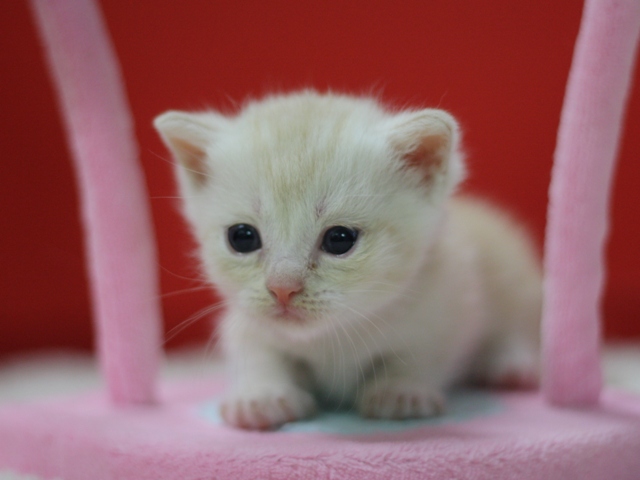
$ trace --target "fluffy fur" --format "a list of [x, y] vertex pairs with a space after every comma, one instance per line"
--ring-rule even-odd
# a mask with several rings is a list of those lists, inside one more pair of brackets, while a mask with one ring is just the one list
[[[304, 91], [251, 102], [237, 114], [167, 112], [155, 119], [155, 125], [175, 159], [185, 210], [201, 246], [201, 255], [207, 274], [229, 304], [221, 325], [221, 337], [228, 359], [232, 385], [222, 406], [222, 417], [231, 425], [253, 429], [269, 428], [313, 414], [317, 403], [356, 408], [363, 415], [378, 418], [406, 418], [438, 414], [444, 406], [443, 391], [454, 382], [472, 380], [498, 385], [530, 386], [537, 381], [538, 327], [541, 303], [541, 284], [538, 262], [526, 234], [501, 212], [483, 202], [451, 197], [465, 175], [457, 123], [448, 113], [434, 109], [391, 112], [372, 99]], [[354, 247], [344, 255], [331, 255], [320, 248], [324, 232], [332, 226], [346, 226], [360, 232]], [[230, 248], [226, 230], [239, 223], [254, 225], [261, 235], [262, 249], [241, 255]], [[273, 293], [284, 289], [293, 292], [285, 304]]]

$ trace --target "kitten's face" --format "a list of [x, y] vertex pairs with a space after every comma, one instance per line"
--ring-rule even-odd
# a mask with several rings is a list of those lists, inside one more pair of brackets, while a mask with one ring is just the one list
[[[186, 209], [202, 246], [201, 253], [208, 273], [223, 295], [248, 313], [258, 324], [311, 335], [342, 321], [369, 321], [374, 311], [397, 295], [421, 265], [442, 213], [442, 204], [455, 182], [447, 177], [461, 173], [450, 165], [451, 137], [445, 147], [432, 139], [415, 141], [415, 131], [406, 132], [413, 119], [389, 115], [371, 101], [307, 94], [276, 98], [252, 105], [235, 118], [225, 118], [214, 114], [204, 115], [165, 114], [156, 124], [183, 167], [180, 173]], [[173, 135], [177, 126], [168, 124], [166, 115], [178, 115], [183, 123], [197, 119], [199, 136]], [[435, 123], [441, 137], [443, 121], [451, 118], [444, 114]], [[403, 135], [411, 137], [412, 144], [403, 146]], [[427, 156], [425, 165], [414, 165]], [[432, 143], [440, 150], [431, 153]]]

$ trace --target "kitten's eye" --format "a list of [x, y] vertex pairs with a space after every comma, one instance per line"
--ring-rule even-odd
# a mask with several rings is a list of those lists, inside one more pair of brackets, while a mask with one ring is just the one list
[[327, 230], [323, 238], [321, 247], [323, 251], [335, 255], [340, 255], [349, 251], [355, 243], [358, 237], [358, 232], [359, 231], [342, 226], [334, 226]]
[[236, 224], [228, 228], [228, 239], [229, 243], [234, 250], [240, 253], [248, 253], [257, 250], [261, 248], [261, 240], [257, 229], [251, 225], [245, 224]]

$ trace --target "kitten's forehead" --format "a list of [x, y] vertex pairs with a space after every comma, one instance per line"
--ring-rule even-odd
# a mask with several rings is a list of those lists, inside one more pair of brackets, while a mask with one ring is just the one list
[[237, 143], [243, 151], [239, 156], [246, 172], [250, 172], [263, 202], [278, 204], [292, 203], [305, 206], [323, 214], [330, 196], [347, 194], [357, 186], [362, 187], [365, 176], [373, 174], [376, 169], [375, 160], [384, 148], [377, 130], [383, 114], [373, 102], [350, 99], [302, 95], [302, 96], [263, 102], [249, 107], [237, 120], [238, 133], [245, 141]]

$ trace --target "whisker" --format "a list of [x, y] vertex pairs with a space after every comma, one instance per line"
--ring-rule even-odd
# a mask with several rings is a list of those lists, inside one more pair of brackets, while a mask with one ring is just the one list
[[[414, 361], [414, 362], [418, 360], [417, 359], [413, 350], [407, 343], [405, 339], [401, 336], [392, 328], [391, 330], [395, 332], [397, 336], [397, 337], [404, 345], [404, 346], [411, 356]], [[386, 325], [390, 327], [389, 323], [383, 318], [380, 316], [372, 313], [372, 315], [381, 321]], [[403, 364], [407, 365], [407, 363], [401, 359], [399, 358]]]
[[[352, 308], [345, 304], [339, 302], [335, 302], [339, 305], [349, 310], [358, 315], [365, 320], [374, 326], [384, 338], [386, 335], [378, 325], [373, 321], [365, 315], [358, 311]], [[393, 354], [397, 357], [399, 361], [405, 365], [407, 364], [394, 349], [390, 347]], [[381, 317], [374, 315], [389, 327], [391, 326]], [[409, 348], [402, 338], [398, 334], [398, 338], [405, 343], [406, 348]], [[390, 331], [396, 333], [394, 328], [389, 328]]]
[[366, 290], [350, 290], [350, 293], [370, 293], [368, 292], [375, 293], [390, 293], [411, 299], [416, 299], [421, 297], [410, 295], [398, 292], [391, 290], [378, 290], [368, 289]]
[[199, 195], [189, 195], [161, 196], [154, 196], [148, 197], [152, 200], [161, 199], [178, 199], [195, 198], [199, 198], [205, 195], [201, 194]]
[[[377, 386], [377, 376], [375, 370], [374, 360], [374, 356], [368, 343], [364, 339], [360, 333], [358, 327], [353, 329], [360, 339], [366, 350], [368, 355], [370, 365], [371, 365], [374, 378], [375, 385]], [[373, 341], [379, 352], [380, 349], [378, 343], [375, 338], [367, 328], [366, 330]], [[366, 381], [364, 374], [364, 370], [360, 364], [360, 367], [362, 375], [363, 387]], [[358, 389], [356, 392], [356, 399], [357, 397]], [[386, 372], [386, 365], [385, 370]]]
[[[335, 325], [333, 322], [330, 322], [330, 326], [332, 327], [332, 333], [335, 333], [335, 336], [331, 335], [328, 336], [331, 342], [332, 358], [334, 359], [333, 364], [332, 381], [329, 390], [327, 394], [327, 398], [331, 398], [330, 397], [334, 390], [336, 381], [337, 373], [337, 359], [339, 358], [336, 354], [335, 346], [334, 341], [334, 336], [338, 342], [338, 347], [341, 347], [339, 338], [339, 334]], [[342, 362], [345, 361], [340, 357]]]
[[193, 315], [180, 323], [168, 331], [162, 344], [164, 345], [189, 326], [193, 324], [199, 320], [219, 309], [227, 305], [228, 302], [223, 301], [204, 308], [197, 312]]
[[180, 275], [159, 264], [158, 265], [160, 269], [177, 278], [193, 282], [201, 283], [207, 281], [202, 274], [199, 278], [191, 278]]
[[162, 298], [166, 298], [174, 296], [198, 291], [207, 290], [211, 290], [211, 287], [207, 285], [203, 285], [205, 286], [194, 287], [165, 293], [160, 296]]
[[[205, 345], [203, 353], [203, 361], [206, 362], [214, 357], [216, 353], [219, 349], [219, 346], [222, 340], [221, 335], [214, 331], [210, 336]], [[230, 319], [229, 321], [234, 321]]]
[[[359, 369], [363, 384], [365, 378], [363, 370], [358, 359], [357, 352], [357, 348], [355, 344], [348, 331], [342, 323], [336, 322], [337, 325], [341, 327], [350, 343], [352, 350], [353, 355], [354, 363], [358, 372]], [[345, 399], [346, 391], [346, 374], [343, 378], [343, 394], [338, 408], [341, 406]], [[359, 384], [360, 383], [356, 382], [356, 398], [358, 397], [359, 391]]]
[[375, 197], [388, 197], [392, 195], [394, 195], [390, 193], [388, 194], [347, 194], [342, 196], [347, 197], [362, 197], [366, 198]]
[[410, 289], [400, 285], [376, 280], [373, 281], [369, 282], [370, 283], [393, 287], [407, 291], [419, 295], [424, 295], [424, 292], [422, 292]]

